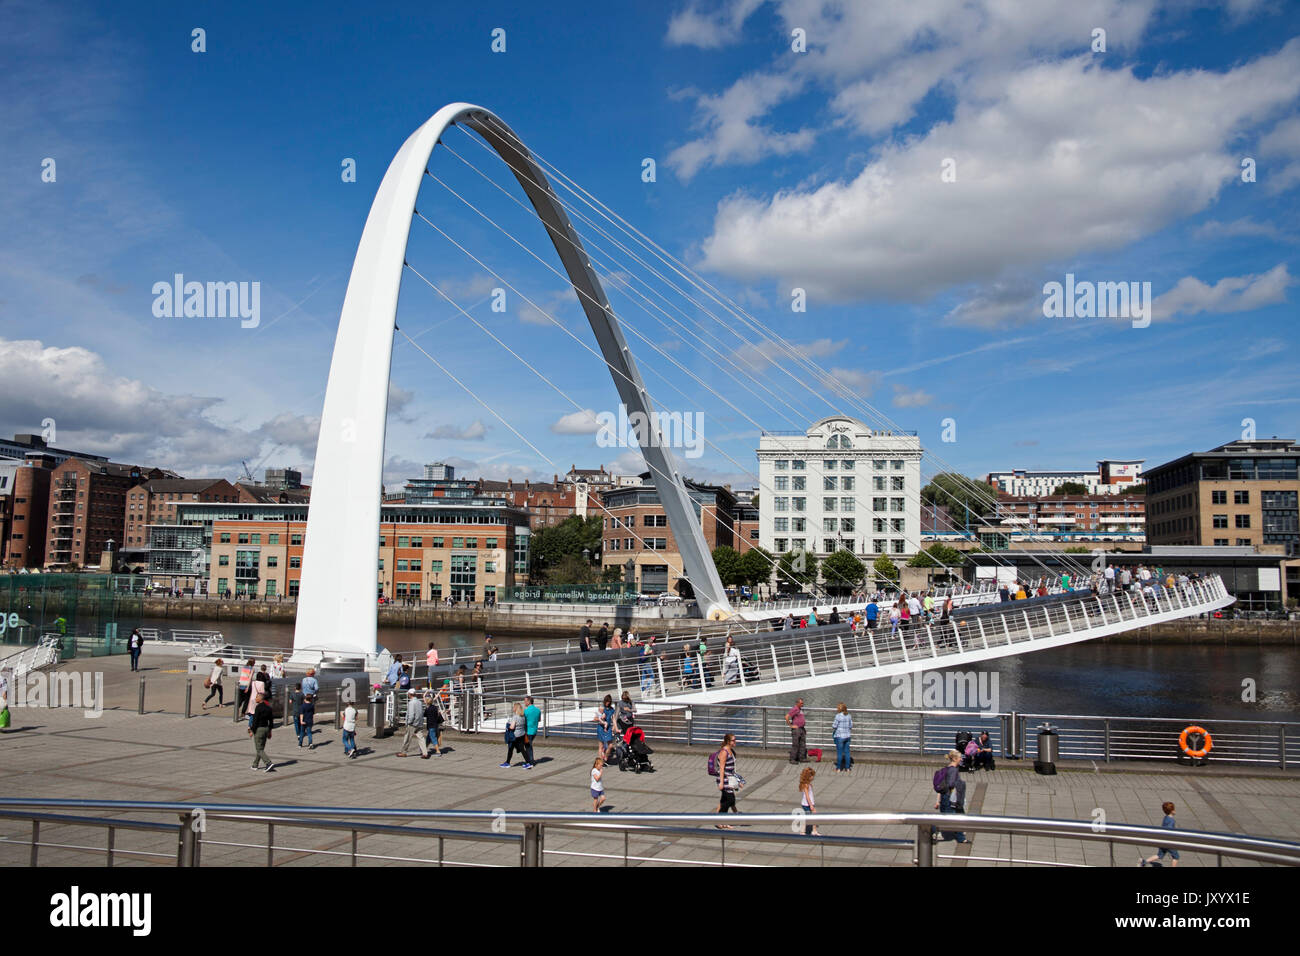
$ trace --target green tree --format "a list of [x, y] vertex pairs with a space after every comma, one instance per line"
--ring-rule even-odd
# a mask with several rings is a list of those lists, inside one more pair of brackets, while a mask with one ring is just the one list
[[992, 503], [996, 498], [996, 491], [985, 483], [958, 473], [947, 472], [937, 474], [921, 489], [921, 499], [926, 503], [948, 508], [954, 522], [960, 524], [965, 520], [966, 509], [969, 509], [972, 518], [986, 517], [992, 509]]
[[777, 584], [778, 590], [795, 590], [797, 586], [804, 587], [816, 582], [818, 575], [818, 559], [814, 553], [806, 551], [790, 551], [781, 555], [778, 563]]
[[822, 562], [821, 569], [826, 589], [833, 594], [841, 594], [849, 592], [861, 586], [865, 577], [866, 565], [847, 549], [839, 549], [832, 553]]
[[1072, 546], [1064, 548], [1064, 553], [1083, 554], [1091, 553], [1091, 549], [1084, 546]]
[[1054, 495], [1079, 495], [1088, 494], [1088, 490], [1086, 485], [1082, 483], [1073, 481], [1066, 481], [1059, 484], [1052, 493]]
[[[573, 558], [581, 563], [594, 564], [602, 543], [602, 518], [594, 515], [586, 518], [574, 514], [556, 526], [538, 528], [532, 534], [530, 544], [530, 573], [534, 581], [553, 583], [593, 583], [587, 580], [572, 580], [560, 575], [561, 565], [565, 568], [565, 574], [579, 574], [578, 569], [571, 563], [565, 563], [566, 558]], [[582, 553], [585, 548], [591, 556], [585, 560]]]
[[899, 579], [899, 570], [892, 560], [887, 556], [882, 554], [875, 559], [873, 566], [873, 570], [876, 578], [891, 583], [896, 583]]
[[734, 586], [740, 583], [741, 571], [741, 557], [735, 549], [729, 546], [719, 546], [713, 550], [712, 557], [720, 579], [724, 586]]
[[917, 568], [928, 568], [943, 567], [956, 569], [962, 567], [966, 561], [965, 553], [938, 542], [919, 552], [907, 561], [907, 566]]
[[740, 558], [740, 566], [742, 578], [741, 583], [752, 587], [761, 584], [767, 584], [772, 577], [775, 560], [771, 553], [760, 547], [755, 546], [746, 551]]
[[1147, 486], [1145, 482], [1136, 484], [1124, 491], [1125, 495], [1145, 496], [1147, 492]]

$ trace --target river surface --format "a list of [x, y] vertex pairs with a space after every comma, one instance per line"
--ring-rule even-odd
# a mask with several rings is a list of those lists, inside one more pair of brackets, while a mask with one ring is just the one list
[[[997, 698], [991, 709], [1043, 714], [1112, 715], [1184, 718], [1189, 720], [1230, 719], [1300, 720], [1300, 650], [1286, 646], [1106, 644], [1096, 641], [994, 660], [971, 669], [984, 673], [984, 689], [991, 693], [995, 674]], [[483, 647], [481, 632], [380, 627], [378, 633], [379, 644], [396, 652], [423, 652], [432, 640], [442, 652], [456, 647], [474, 655]], [[808, 707], [831, 707], [842, 701], [854, 708], [892, 709], [891, 696], [904, 693], [887, 679], [813, 690], [804, 694]], [[195, 629], [219, 628], [228, 641], [242, 645], [290, 648], [293, 640], [292, 623], [194, 622]], [[502, 648], [529, 642], [498, 634], [493, 638]], [[1243, 681], [1254, 681], [1255, 702], [1243, 701]], [[177, 622], [151, 619], [141, 624], [169, 631]], [[762, 703], [787, 704], [785, 697], [763, 699]]]

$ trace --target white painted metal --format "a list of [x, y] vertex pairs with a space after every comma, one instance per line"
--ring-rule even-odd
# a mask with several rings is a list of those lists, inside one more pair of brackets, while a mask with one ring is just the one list
[[[578, 237], [543, 172], [512, 131], [488, 110], [462, 102], [443, 107], [411, 135], [393, 158], [375, 196], [359, 244], [340, 317], [319, 431], [295, 628], [294, 659], [302, 663], [318, 660], [322, 653], [373, 655], [376, 650], [376, 573], [386, 415], [395, 318], [412, 215], [429, 157], [448, 126], [459, 122], [477, 132], [509, 165], [547, 230], [584, 309], [625, 407], [657, 421], [631, 353]], [[681, 553], [686, 574], [705, 613], [711, 617], [729, 616], [730, 608], [672, 453], [656, 435], [643, 435], [642, 451]]]

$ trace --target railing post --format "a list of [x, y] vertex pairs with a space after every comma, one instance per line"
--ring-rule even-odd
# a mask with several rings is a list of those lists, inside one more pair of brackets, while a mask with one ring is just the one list
[[107, 833], [106, 858], [106, 866], [111, 868], [113, 866], [114, 858], [115, 834], [115, 828], [110, 826]]
[[873, 666], [879, 668], [879, 663], [878, 656], [873, 634], [868, 629], [867, 634], [873, 658]]
[[199, 817], [199, 823], [197, 827], [194, 813], [189, 811], [179, 814], [180, 828], [177, 865], [181, 867], [196, 867], [200, 865], [201, 844], [199, 837], [199, 832], [203, 818]]
[[807, 659], [810, 672], [810, 676], [816, 676], [814, 664], [809, 641], [805, 640], [804, 641]]
[[571, 675], [572, 691], [576, 701], [579, 697], [578, 686], [576, 678], [576, 669], [571, 666], [570, 669]]
[[1110, 721], [1108, 719], [1104, 721], [1104, 762], [1110, 763]]
[[924, 712], [919, 712], [919, 731], [918, 754], [925, 755], [925, 716]]
[[543, 865], [543, 839], [542, 824], [534, 823], [525, 823], [522, 840], [521, 853], [521, 866], [526, 867], [539, 867]]
[[623, 689], [621, 681], [621, 673], [618, 662], [614, 660], [613, 664], [616, 683], [616, 689], [618, 694], [621, 694]]
[[1286, 729], [1285, 724], [1279, 724], [1279, 737], [1280, 757], [1281, 769], [1285, 771], [1288, 767], [1287, 761], [1286, 744]]
[[[847, 672], [849, 670], [845, 654], [841, 635], [836, 638], [843, 671]], [[742, 684], [743, 682], [743, 666], [742, 668]]]
[[30, 865], [33, 869], [37, 866], [39, 845], [39, 841], [40, 825], [38, 820], [32, 820], [32, 837], [31, 842]]
[[769, 649], [771, 653], [774, 672], [774, 678], [776, 683], [779, 684], [781, 680], [780, 674], [779, 663], [774, 645], [769, 644]]
[[761, 749], [766, 750], [768, 746], [768, 709], [764, 706], [761, 710], [762, 721], [761, 728]]
[[192, 716], [191, 710], [192, 704], [193, 679], [188, 677], [186, 682], [185, 703], [185, 718], [187, 719]]
[[916, 867], [933, 867], [933, 843], [930, 826], [918, 825], [916, 835]]
[[1006, 620], [1004, 612], [999, 614], [1008, 646], [1009, 646], [1013, 643]]

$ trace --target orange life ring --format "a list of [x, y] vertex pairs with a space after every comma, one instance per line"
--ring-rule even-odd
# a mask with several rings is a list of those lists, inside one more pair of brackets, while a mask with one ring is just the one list
[[[1180, 749], [1189, 757], [1197, 759], [1205, 757], [1212, 748], [1213, 744], [1212, 738], [1208, 731], [1199, 726], [1192, 725], [1182, 731], [1179, 738]], [[1191, 749], [1188, 742], [1189, 734], [1200, 734], [1204, 739], [1203, 746], [1198, 750]]]

